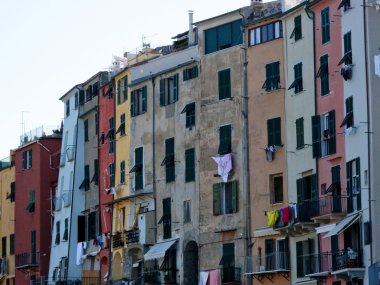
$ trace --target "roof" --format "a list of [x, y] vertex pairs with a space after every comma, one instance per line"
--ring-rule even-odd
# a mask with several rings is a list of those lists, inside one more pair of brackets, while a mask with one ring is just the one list
[[70, 93], [72, 93], [70, 92], [76, 88], [78, 88], [82, 86], [82, 84], [76, 84], [76, 85], [72, 87], [72, 88], [59, 98], [59, 100], [61, 100], [62, 102], [63, 98], [64, 98]]
[[240, 10], [246, 8], [251, 7], [249, 6], [245, 6], [247, 7], [243, 7], [229, 12], [212, 17], [204, 20], [199, 21], [194, 23], [194, 25], [198, 25], [201, 24], [214, 20], [218, 18], [225, 17], [225, 16], [234, 14], [238, 12], [240, 12]]

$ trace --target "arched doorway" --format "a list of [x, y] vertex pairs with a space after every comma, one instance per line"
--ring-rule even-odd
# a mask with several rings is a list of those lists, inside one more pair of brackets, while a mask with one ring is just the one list
[[122, 278], [122, 258], [120, 253], [118, 252], [117, 251], [114, 255], [112, 266], [113, 267], [112, 274], [112, 280], [121, 280]]
[[141, 249], [139, 248], [131, 248], [128, 252], [128, 256], [130, 257], [132, 262], [131, 275], [131, 280], [140, 280], [142, 277], [142, 268], [143, 254]]
[[187, 285], [198, 284], [198, 278], [199, 274], [198, 269], [198, 246], [196, 242], [195, 241], [191, 241], [189, 242], [188, 242], [185, 248], [183, 256], [184, 260], [183, 259], [184, 275], [184, 283], [182, 284]]

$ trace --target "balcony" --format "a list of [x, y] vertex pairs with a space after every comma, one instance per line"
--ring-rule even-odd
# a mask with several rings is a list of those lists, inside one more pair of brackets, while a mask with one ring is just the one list
[[115, 248], [113, 249], [124, 246], [124, 240], [123, 236], [121, 232], [116, 232], [116, 233], [112, 235], [112, 248]]
[[282, 276], [287, 280], [290, 280], [290, 267], [289, 252], [276, 252], [274, 253], [250, 257], [246, 257], [245, 267], [246, 269], [245, 275], [247, 275], [260, 281], [260, 282], [265, 278], [266, 278], [272, 281], [274, 277], [273, 274], [278, 274]]
[[302, 202], [305, 206], [304, 208], [308, 213], [312, 220], [319, 223], [322, 222], [326, 223], [332, 220], [339, 220], [343, 218], [347, 213], [347, 207], [348, 197], [341, 196], [325, 195], [327, 196], [321, 197], [317, 200], [311, 200]]
[[332, 264], [332, 254], [329, 252], [322, 252], [324, 253], [311, 254], [306, 256], [305, 260], [307, 260], [309, 265], [306, 272], [304, 272], [306, 277], [317, 278], [323, 278], [329, 276], [331, 272]]
[[137, 230], [133, 230], [125, 231], [125, 240], [126, 244], [137, 243], [139, 242], [140, 232], [138, 228]]
[[348, 279], [352, 278], [356, 278], [363, 279], [364, 277], [365, 269], [362, 260], [363, 260], [362, 255], [362, 251], [350, 251], [345, 250], [343, 251], [338, 251], [332, 255], [332, 267], [331, 274], [339, 278]]
[[17, 253], [15, 261], [15, 265], [16, 269], [26, 269], [36, 267], [38, 267], [40, 263], [40, 256], [39, 252], [28, 252], [24, 253], [18, 254]]
[[231, 284], [229, 285], [236, 284], [241, 284], [241, 268], [233, 267], [223, 267], [222, 270], [222, 284]]

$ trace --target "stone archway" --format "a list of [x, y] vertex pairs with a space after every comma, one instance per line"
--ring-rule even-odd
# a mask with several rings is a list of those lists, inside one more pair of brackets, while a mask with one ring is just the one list
[[122, 257], [119, 251], [114, 254], [114, 256], [112, 264], [112, 280], [121, 280], [122, 278]]
[[188, 242], [185, 248], [183, 255], [183, 259], [184, 277], [183, 276], [184, 283], [182, 284], [187, 285], [198, 284], [198, 278], [199, 274], [198, 267], [198, 246], [196, 242], [195, 241], [191, 241], [189, 242]]

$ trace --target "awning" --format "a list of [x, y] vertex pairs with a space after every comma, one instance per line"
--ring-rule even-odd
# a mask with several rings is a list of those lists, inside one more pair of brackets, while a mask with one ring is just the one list
[[161, 242], [163, 243], [158, 243], [151, 247], [149, 251], [144, 255], [144, 259], [145, 261], [149, 260], [153, 260], [155, 259], [164, 257], [167, 250], [171, 248], [176, 242], [178, 240], [169, 240], [171, 241]]
[[344, 219], [340, 222], [331, 230], [324, 236], [322, 237], [325, 238], [330, 237], [334, 235], [337, 235], [345, 230], [357, 221], [360, 217], [360, 215], [359, 214], [356, 214], [349, 216]]

